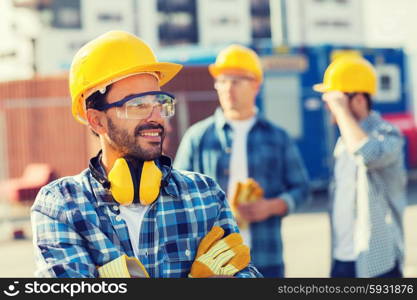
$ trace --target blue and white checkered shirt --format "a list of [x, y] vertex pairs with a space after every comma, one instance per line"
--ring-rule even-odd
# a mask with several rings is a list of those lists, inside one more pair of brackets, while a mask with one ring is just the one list
[[[248, 175], [256, 180], [264, 190], [264, 196], [267, 200], [276, 197], [282, 198], [288, 205], [290, 213], [295, 211], [309, 196], [308, 176], [301, 157], [295, 144], [285, 131], [265, 119], [258, 114], [255, 123], [248, 134], [247, 141]], [[214, 115], [193, 125], [183, 137], [175, 159], [174, 166], [178, 169], [200, 172], [214, 178], [225, 191], [228, 187], [230, 160], [233, 141], [233, 130], [224, 117], [223, 111], [219, 108]], [[251, 243], [251, 254], [254, 265], [258, 267], [274, 267], [283, 265], [283, 248], [281, 236], [281, 216], [273, 216], [261, 222], [254, 222], [250, 224]]]
[[[354, 180], [354, 210], [352, 214], [354, 218], [354, 225], [351, 229], [354, 243], [353, 247], [356, 257], [356, 273], [358, 277], [375, 277], [383, 274], [394, 268], [397, 262], [401, 268], [404, 262], [404, 246], [403, 215], [406, 204], [405, 188], [406, 184], [406, 174], [404, 164], [404, 155], [403, 151], [404, 139], [399, 130], [389, 123], [383, 120], [378, 113], [372, 111], [369, 116], [361, 122], [360, 126], [367, 133], [368, 137], [353, 153], [353, 159], [348, 162], [355, 164], [356, 174]], [[349, 196], [350, 191], [341, 191], [341, 193], [335, 193], [337, 189], [344, 186], [340, 181], [346, 179], [346, 170], [336, 170], [336, 174], [331, 188], [332, 202], [350, 200], [345, 198], [336, 196], [344, 193]], [[335, 149], [335, 160], [346, 159], [342, 154], [346, 149], [341, 138]], [[334, 243], [335, 237], [335, 231], [333, 227], [332, 233]], [[337, 225], [333, 222], [332, 227]]]
[[[119, 204], [115, 202], [111, 195], [93, 176], [88, 168], [78, 175], [59, 179], [49, 184], [41, 189], [32, 208], [32, 223], [34, 234], [34, 242], [37, 264], [36, 276], [47, 277], [98, 277], [97, 268], [125, 254], [132, 257], [134, 253], [126, 224], [120, 216]], [[216, 225], [222, 227], [227, 235], [238, 230], [223, 192], [215, 182], [208, 177], [191, 172], [170, 171], [170, 167], [164, 165], [162, 168], [167, 184], [161, 188], [160, 196], [150, 207], [145, 214], [140, 232], [139, 243], [139, 259], [143, 264], [151, 277], [187, 277], [195, 257], [200, 240]], [[234, 276], [238, 277], [263, 277], [251, 264]]]

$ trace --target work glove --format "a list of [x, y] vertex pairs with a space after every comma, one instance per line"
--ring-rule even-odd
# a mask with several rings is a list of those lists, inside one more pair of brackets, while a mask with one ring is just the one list
[[133, 257], [128, 257], [127, 255], [123, 255], [113, 260], [98, 268], [99, 276], [101, 278], [148, 278], [150, 277], [142, 263], [138, 259]]
[[240, 228], [246, 228], [248, 225], [247, 221], [243, 220], [239, 213], [238, 208], [239, 205], [242, 204], [254, 203], [258, 201], [263, 198], [264, 194], [263, 190], [257, 182], [253, 178], [249, 178], [244, 182], [237, 182], [231, 202], [231, 210], [235, 217]]
[[199, 245], [195, 260], [192, 265], [189, 277], [194, 278], [203, 278], [226, 275], [227, 276], [232, 276], [246, 267], [247, 267], [250, 261], [250, 250], [243, 242], [241, 235], [238, 233], [231, 233], [223, 239], [224, 231], [220, 226], [214, 226], [210, 232], [203, 238]]

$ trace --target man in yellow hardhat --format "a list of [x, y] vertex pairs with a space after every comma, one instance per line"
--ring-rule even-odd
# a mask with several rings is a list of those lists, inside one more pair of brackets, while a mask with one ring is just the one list
[[403, 138], [397, 129], [382, 119], [379, 114], [372, 110], [372, 96], [377, 92], [377, 78], [375, 70], [369, 62], [358, 55], [350, 55], [337, 57], [325, 71], [323, 83], [314, 86], [314, 90], [323, 93], [323, 99], [340, 131], [340, 136], [334, 151], [335, 160], [334, 177], [331, 191], [332, 257], [331, 277], [401, 277], [404, 257], [403, 212], [406, 204], [405, 191], [406, 178], [403, 163]]
[[[213, 177], [226, 192], [243, 225], [249, 223], [249, 228], [241, 225], [241, 232], [251, 246], [252, 261], [265, 277], [284, 277], [284, 265], [282, 252], [281, 225], [282, 218], [296, 209], [308, 196], [308, 181], [306, 171], [295, 144], [285, 131], [263, 118], [256, 108], [256, 98], [263, 80], [263, 73], [259, 57], [253, 50], [239, 45], [231, 45], [219, 53], [214, 64], [209, 66], [209, 70], [215, 81], [215, 86], [219, 99], [221, 108], [218, 108], [214, 115], [193, 125], [183, 136], [174, 164], [176, 168], [200, 172]], [[275, 99], [279, 101], [294, 101], [297, 99]]]
[[129, 33], [121, 31], [110, 31], [89, 42], [78, 51], [73, 60], [70, 72], [70, 89], [72, 101], [72, 112], [76, 120], [87, 125], [99, 137], [101, 151], [90, 160], [89, 167], [78, 175], [62, 178], [47, 185], [40, 191], [32, 208], [32, 217], [38, 276], [67, 277], [127, 276], [160, 277], [201, 277], [222, 276], [255, 277], [261, 275], [250, 265], [249, 248], [244, 246], [224, 194], [213, 180], [200, 174], [178, 171], [172, 168], [170, 159], [162, 154], [162, 145], [166, 130], [166, 120], [175, 113], [175, 97], [159, 89], [177, 74], [182, 66], [172, 63], [158, 62], [152, 50], [144, 41]]

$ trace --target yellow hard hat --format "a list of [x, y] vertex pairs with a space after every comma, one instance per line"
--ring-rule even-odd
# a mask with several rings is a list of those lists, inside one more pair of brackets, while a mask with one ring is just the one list
[[225, 71], [230, 70], [239, 70], [247, 72], [254, 76], [257, 80], [262, 81], [263, 77], [263, 73], [261, 63], [259, 58], [257, 54], [252, 50], [241, 45], [233, 44], [222, 50], [218, 55], [214, 64], [209, 65], [209, 71], [212, 76], [216, 77]]
[[90, 95], [112, 83], [132, 75], [144, 72], [154, 72], [158, 75], [160, 86], [162, 86], [173, 78], [181, 69], [182, 65], [172, 63], [158, 62], [156, 57], [151, 48], [141, 39], [127, 32], [121, 31], [110, 31], [96, 38], [85, 45], [77, 52], [73, 59], [70, 70], [69, 80], [69, 84], [72, 101], [72, 114], [80, 123], [87, 124], [86, 118], [85, 101]]
[[335, 59], [327, 68], [324, 75], [323, 83], [317, 84], [313, 86], [313, 90], [323, 93], [331, 91], [339, 91], [348, 93], [359, 92], [373, 94], [375, 94], [377, 89], [377, 80], [376, 71], [369, 61], [358, 55], [344, 55], [346, 56], [341, 56]]

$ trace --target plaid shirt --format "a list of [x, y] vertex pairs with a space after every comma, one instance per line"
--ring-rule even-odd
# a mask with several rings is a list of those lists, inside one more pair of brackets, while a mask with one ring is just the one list
[[[373, 112], [361, 122], [360, 126], [369, 136], [356, 150], [353, 154], [353, 161], [356, 165], [355, 192], [355, 203], [353, 236], [354, 240], [354, 250], [357, 255], [356, 266], [356, 273], [358, 277], [375, 277], [394, 269], [396, 262], [402, 267], [404, 260], [404, 243], [403, 216], [406, 205], [406, 176], [403, 151], [404, 139], [400, 132], [391, 124], [383, 120], [378, 113]], [[333, 182], [330, 189], [332, 202], [331, 209], [332, 214], [334, 201], [343, 201], [348, 199], [335, 197], [335, 189], [343, 185], [339, 183], [345, 177], [344, 170], [340, 170], [341, 174], [335, 174]], [[335, 160], [346, 159], [342, 154], [346, 149], [340, 137], [334, 152]], [[334, 242], [334, 230], [332, 230], [333, 237]]]
[[[49, 277], [98, 277], [97, 268], [123, 255], [134, 256], [126, 224], [120, 216], [119, 205], [93, 176], [89, 168], [76, 176], [62, 178], [49, 184], [41, 189], [32, 208], [32, 220], [37, 267], [36, 276]], [[239, 231], [232, 215], [224, 194], [215, 182], [207, 177], [196, 173], [173, 170], [163, 165], [162, 169], [167, 183], [161, 189], [160, 196], [150, 207], [145, 214], [141, 228], [139, 240], [139, 259], [143, 264], [151, 277], [187, 277], [195, 257], [200, 240], [216, 225], [221, 226], [226, 234]], [[237, 277], [262, 277], [262, 275], [250, 264], [247, 268], [236, 274]]]
[[[264, 190], [264, 198], [269, 199], [275, 197], [280, 197], [286, 201], [291, 213], [308, 198], [308, 177], [300, 155], [294, 143], [284, 130], [280, 129], [258, 115], [254, 124], [248, 135], [247, 151], [248, 163], [248, 176], [255, 179]], [[200, 172], [213, 177], [225, 191], [228, 187], [230, 159], [233, 135], [232, 129], [227, 122], [220, 107], [214, 115], [193, 125], [184, 135], [177, 153], [174, 166], [178, 169]], [[261, 267], [278, 266], [283, 265], [281, 230], [281, 217], [273, 216], [264, 221], [250, 224], [252, 260], [256, 266]]]

